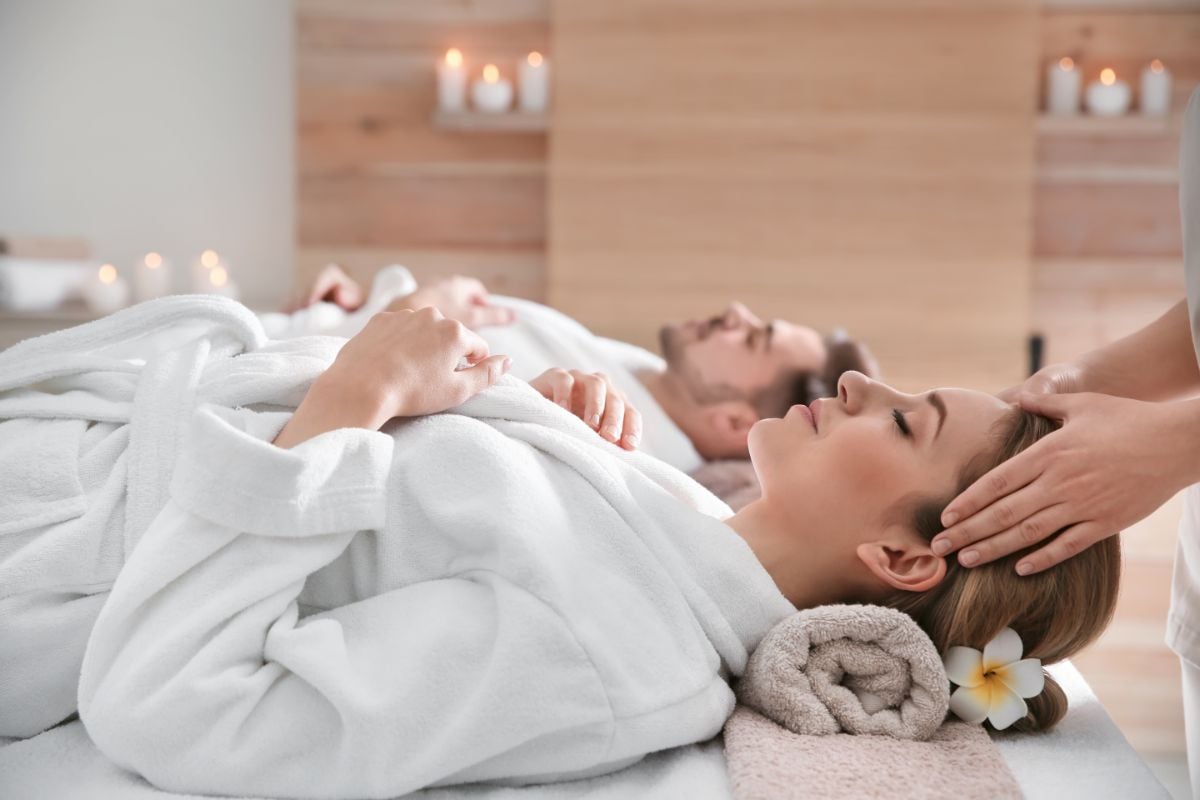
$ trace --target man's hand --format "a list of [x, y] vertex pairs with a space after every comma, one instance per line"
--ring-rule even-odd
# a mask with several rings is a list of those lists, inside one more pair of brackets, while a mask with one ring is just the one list
[[932, 541], [939, 556], [971, 545], [959, 554], [959, 562], [968, 567], [986, 563], [1041, 542], [1063, 529], [1052, 541], [1021, 559], [1016, 568], [1020, 575], [1043, 571], [1146, 517], [1176, 492], [1198, 478], [1200, 425], [1197, 401], [1154, 403], [1089, 393], [1081, 394], [1020, 395], [1022, 408], [1063, 422], [1064, 426], [982, 477], [946, 507], [941, 520], [950, 526]]
[[352, 311], [360, 307], [365, 299], [361, 286], [336, 264], [329, 264], [320, 271], [309, 288], [291, 301], [286, 308], [286, 313], [292, 313], [320, 301], [333, 303], [347, 311]]
[[274, 442], [286, 449], [324, 432], [343, 427], [361, 427], [377, 431], [388, 419], [433, 414], [455, 406], [494, 384], [511, 364], [505, 355], [489, 355], [487, 342], [455, 320], [445, 319], [435, 307], [416, 311], [382, 312], [373, 316], [362, 331], [345, 343], [332, 365], [315, 381], [295, 414]]
[[449, 278], [439, 280], [422, 287], [412, 294], [394, 301], [388, 307], [389, 311], [405, 309], [415, 310], [426, 307], [435, 307], [446, 317], [460, 322], [473, 330], [486, 326], [511, 324], [516, 318], [513, 310], [492, 305], [488, 291], [479, 280], [462, 276], [453, 276]]
[[601, 437], [628, 450], [635, 449], [642, 435], [642, 420], [640, 414], [612, 384], [610, 379], [604, 374], [554, 368], [546, 371], [529, 383], [543, 396], [570, 411], [599, 433]]

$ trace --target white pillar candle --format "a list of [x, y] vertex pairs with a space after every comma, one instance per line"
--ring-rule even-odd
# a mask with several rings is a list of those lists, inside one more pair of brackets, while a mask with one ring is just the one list
[[126, 306], [129, 300], [130, 292], [129, 284], [119, 275], [115, 266], [106, 263], [99, 268], [94, 276], [83, 285], [82, 294], [89, 309], [101, 315], [109, 314]]
[[455, 48], [451, 48], [437, 66], [438, 99], [439, 107], [442, 111], [451, 112], [460, 112], [465, 109], [466, 101], [467, 74], [462, 52]]
[[1121, 115], [1127, 112], [1130, 106], [1131, 96], [1131, 90], [1128, 84], [1117, 79], [1115, 71], [1109, 68], [1105, 68], [1101, 72], [1100, 79], [1089, 84], [1087, 88], [1086, 97], [1087, 110], [1092, 114], [1103, 116], [1114, 116]]
[[172, 288], [171, 273], [171, 264], [156, 252], [150, 252], [143, 257], [135, 267], [133, 272], [134, 292], [138, 302], [159, 298], [171, 293]]
[[531, 113], [545, 112], [548, 105], [549, 81], [549, 63], [539, 52], [532, 52], [518, 64], [518, 85], [519, 107], [521, 111]]
[[1047, 88], [1047, 113], [1058, 115], [1074, 114], [1078, 113], [1082, 79], [1082, 72], [1069, 57], [1065, 57], [1049, 66]]
[[508, 111], [511, 107], [513, 98], [513, 87], [511, 81], [500, 77], [498, 68], [492, 64], [488, 64], [483, 68], [482, 78], [475, 81], [472, 87], [472, 101], [477, 110], [490, 113], [500, 113]]
[[1142, 71], [1140, 86], [1140, 109], [1143, 114], [1152, 115], [1164, 115], [1169, 113], [1172, 87], [1172, 76], [1160, 60], [1155, 59]]

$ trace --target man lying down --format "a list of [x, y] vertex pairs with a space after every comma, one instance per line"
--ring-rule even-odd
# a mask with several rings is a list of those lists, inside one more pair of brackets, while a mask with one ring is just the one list
[[[758, 419], [782, 416], [791, 406], [834, 394], [839, 376], [850, 368], [874, 376], [878, 369], [864, 345], [840, 333], [824, 337], [811, 327], [781, 320], [765, 323], [738, 302], [708, 319], [663, 325], [660, 333], [663, 358], [638, 347], [596, 335], [573, 319], [544, 305], [514, 298], [491, 296], [478, 280], [456, 276], [420, 286], [406, 269], [394, 265], [376, 274], [369, 296], [339, 268], [330, 264], [292, 304], [293, 314], [264, 314], [263, 322], [274, 339], [321, 332], [350, 337], [378, 310], [433, 306], [477, 331], [493, 350], [512, 356], [512, 375], [547, 386], [553, 399], [572, 409], [604, 437], [628, 449], [638, 448], [690, 474], [708, 460], [747, 458], [747, 433]], [[606, 383], [597, 407], [586, 408], [581, 400], [589, 384]]]
[[[1052, 424], [982, 393], [952, 388], [908, 396], [853, 372], [842, 376], [837, 395], [754, 424], [748, 443], [764, 496], [736, 515], [679, 471], [643, 453], [621, 449], [525, 383], [503, 375], [508, 362], [475, 334], [432, 309], [379, 313], [349, 342], [322, 336], [272, 342], [246, 308], [219, 298], [166, 298], [63, 333], [28, 341], [0, 354], [0, 675], [0, 735], [31, 736], [75, 709], [101, 752], [162, 788], [180, 792], [287, 797], [392, 797], [426, 786], [474, 781], [537, 782], [598, 774], [628, 765], [650, 752], [707, 739], [718, 732], [735, 703], [729, 684], [766, 631], [797, 608], [861, 600], [898, 606], [914, 616], [943, 653], [952, 644], [980, 648], [1007, 625], [1043, 663], [1066, 658], [1097, 636], [1113, 611], [1120, 550], [1115, 537], [1042, 574], [1018, 579], [1014, 557], [967, 571], [929, 550], [941, 508], [976, 476], [1050, 432]], [[1026, 729], [1051, 726], [1064, 712], [1064, 697], [1048, 677], [1044, 693], [1030, 700]], [[177, 333], [172, 347], [150, 347], [164, 329]]]

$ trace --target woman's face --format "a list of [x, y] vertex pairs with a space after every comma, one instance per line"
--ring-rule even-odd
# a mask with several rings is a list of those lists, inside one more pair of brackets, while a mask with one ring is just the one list
[[766, 499], [796, 521], [798, 535], [868, 535], [895, 521], [889, 517], [907, 497], [947, 497], [954, 491], [961, 469], [975, 456], [997, 445], [989, 440], [989, 429], [1014, 407], [986, 393], [956, 388], [937, 389], [918, 395], [904, 394], [854, 371], [840, 377], [837, 397], [818, 399], [810, 407], [793, 406], [784, 418], [760, 420], [750, 431], [749, 450]]

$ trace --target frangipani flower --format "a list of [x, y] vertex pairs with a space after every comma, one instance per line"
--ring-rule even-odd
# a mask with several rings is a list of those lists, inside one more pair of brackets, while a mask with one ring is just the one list
[[1010, 628], [1005, 628], [986, 645], [982, 653], [973, 648], [958, 646], [949, 648], [942, 660], [949, 680], [959, 686], [951, 696], [949, 707], [958, 717], [969, 723], [978, 724], [988, 719], [996, 730], [1005, 729], [1028, 714], [1024, 698], [1032, 698], [1044, 690], [1044, 677], [1039, 658], [1022, 659], [1023, 645], [1018, 634]]

